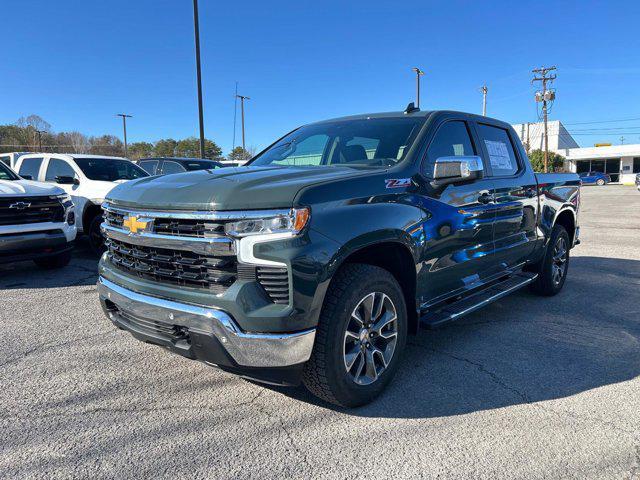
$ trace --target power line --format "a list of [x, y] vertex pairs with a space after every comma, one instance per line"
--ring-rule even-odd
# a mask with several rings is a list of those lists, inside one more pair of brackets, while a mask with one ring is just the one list
[[584, 125], [591, 124], [608, 123], [612, 123], [624, 121], [631, 121], [640, 120], [640, 117], [633, 117], [635, 118], [631, 118], [612, 120], [592, 121], [584, 122], [580, 122], [564, 123], [564, 125]]

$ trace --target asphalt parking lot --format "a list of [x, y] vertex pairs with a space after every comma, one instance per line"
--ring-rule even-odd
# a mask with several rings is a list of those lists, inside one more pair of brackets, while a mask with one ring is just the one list
[[112, 327], [101, 312], [95, 291], [96, 261], [81, 244], [70, 266], [61, 271], [40, 271], [28, 263], [0, 267], [0, 324], [4, 332], [0, 348], [0, 478], [198, 477], [203, 478], [409, 478], [640, 478], [640, 193], [630, 186], [583, 187], [581, 220], [583, 244], [573, 250], [568, 280], [561, 295], [544, 299], [522, 291], [445, 328], [412, 338], [397, 379], [377, 402], [356, 410], [339, 410], [318, 402], [303, 389], [265, 388], [139, 342]]

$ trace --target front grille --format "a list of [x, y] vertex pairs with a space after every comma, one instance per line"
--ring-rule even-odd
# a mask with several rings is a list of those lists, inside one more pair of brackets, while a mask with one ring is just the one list
[[288, 272], [286, 268], [270, 267], [257, 267], [256, 272], [257, 280], [267, 293], [273, 302], [277, 304], [289, 304], [289, 289]]
[[[207, 238], [225, 236], [224, 221], [217, 221], [197, 219], [165, 218], [155, 217], [150, 232], [161, 235], [166, 235], [186, 237]], [[104, 215], [104, 219], [107, 225], [119, 228], [123, 228], [124, 218], [127, 214], [123, 212], [111, 210], [107, 210]]]
[[183, 286], [205, 288], [217, 294], [222, 293], [237, 279], [237, 262], [234, 256], [217, 256], [201, 255], [192, 252], [164, 249], [134, 245], [113, 239], [109, 239], [105, 242], [108, 249], [108, 257], [118, 268], [141, 278], [148, 279], [161, 283], [168, 283]]
[[62, 222], [64, 219], [64, 207], [58, 199], [50, 197], [4, 197], [0, 199], [0, 225], [16, 225], [46, 222]]

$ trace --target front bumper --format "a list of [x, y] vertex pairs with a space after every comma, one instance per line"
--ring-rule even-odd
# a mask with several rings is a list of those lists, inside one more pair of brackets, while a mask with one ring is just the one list
[[76, 235], [76, 228], [65, 223], [43, 223], [37, 224], [0, 227], [0, 263], [5, 263], [42, 258], [62, 253], [71, 249]]
[[98, 290], [102, 307], [107, 315], [115, 325], [128, 331], [138, 339], [167, 347], [171, 351], [192, 359], [196, 359], [232, 372], [261, 381], [279, 384], [297, 384], [302, 366], [310, 357], [315, 337], [315, 328], [293, 333], [260, 333], [244, 332], [229, 314], [219, 309], [182, 303], [138, 293], [118, 285], [100, 276], [98, 282]]

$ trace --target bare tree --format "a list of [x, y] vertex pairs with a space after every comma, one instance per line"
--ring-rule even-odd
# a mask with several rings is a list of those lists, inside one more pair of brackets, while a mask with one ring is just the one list
[[74, 153], [88, 153], [91, 146], [89, 140], [87, 136], [77, 131], [73, 131], [66, 134], [69, 142], [71, 145]]

